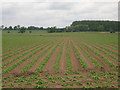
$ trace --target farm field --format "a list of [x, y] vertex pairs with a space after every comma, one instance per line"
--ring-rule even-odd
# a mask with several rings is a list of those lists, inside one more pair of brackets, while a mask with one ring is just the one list
[[88, 32], [80, 32], [60, 33], [56, 33], [36, 32], [20, 34], [21, 33], [11, 32], [12, 33], [3, 32], [2, 43], [2, 87], [5, 88], [117, 88], [119, 87], [118, 83], [120, 79], [118, 74], [120, 61], [118, 60], [120, 53], [119, 51], [118, 53], [118, 34], [116, 33], [110, 33]]

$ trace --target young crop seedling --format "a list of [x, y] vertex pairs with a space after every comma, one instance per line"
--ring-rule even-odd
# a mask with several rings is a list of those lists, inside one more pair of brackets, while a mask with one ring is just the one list
[[76, 85], [82, 85], [82, 83], [81, 82], [77, 82]]
[[53, 80], [49, 81], [52, 83], [55, 83], [55, 81]]
[[92, 85], [92, 83], [90, 82], [85, 83], [88, 85]]
[[82, 66], [82, 68], [87, 68], [87, 64], [86, 63], [80, 55], [80, 53], [76, 47], [75, 47], [73, 43], [72, 44], [73, 48], [75, 52], [75, 53], [77, 56]]
[[34, 86], [34, 88], [43, 88], [45, 87], [41, 85], [38, 85]]
[[39, 67], [34, 71], [39, 72], [40, 72], [48, 61], [51, 56], [54, 52], [58, 46], [58, 44], [62, 43], [60, 41], [52, 50], [48, 55], [48, 57], [47, 55], [41, 63], [40, 63]]
[[68, 43], [67, 45], [66, 55], [67, 65], [67, 69], [69, 73], [72, 72], [72, 68], [71, 57], [70, 49]]
[[61, 46], [61, 48], [57, 56], [56, 62], [54, 66], [53, 65], [53, 69], [56, 71], [54, 72], [59, 72], [59, 66], [62, 53], [62, 50], [63, 46]]
[[61, 80], [61, 82], [66, 82], [66, 80]]
[[70, 79], [70, 81], [76, 81], [76, 79]]

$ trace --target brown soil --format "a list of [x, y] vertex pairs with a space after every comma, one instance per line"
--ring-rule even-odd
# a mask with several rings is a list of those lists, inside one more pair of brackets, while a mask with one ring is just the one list
[[98, 32], [101, 33], [111, 33], [109, 32]]
[[59, 63], [60, 67], [59, 65], [59, 71], [62, 73], [67, 72], [66, 67], [66, 42], [68, 41], [66, 41], [63, 47], [62, 55], [61, 56], [60, 65]]
[[[11, 52], [16, 52], [14, 51], [19, 50], [23, 48], [19, 48], [17, 49], [12, 50], [2, 53], [2, 55], [3, 55], [7, 54]], [[4, 51], [3, 49], [2, 51]]]
[[[16, 77], [27, 76], [39, 74], [35, 72], [23, 72], [25, 73], [17, 72], [13, 72], [15, 73], [11, 73], [10, 72], [9, 77], [14, 77], [12, 76]], [[6, 76], [8, 75], [3, 75]]]
[[107, 44], [106, 46], [112, 47], [113, 48], [118, 49], [118, 46], [115, 46]]
[[[11, 57], [14, 56], [15, 53], [20, 53], [20, 52], [22, 53], [21, 51], [24, 51], [22, 49], [18, 51], [14, 51], [12, 53], [10, 53], [8, 55], [2, 56], [2, 58], [8, 57], [9, 56]], [[11, 55], [11, 56], [10, 56]]]
[[[119, 52], [109, 47], [104, 46], [99, 44], [96, 45], [102, 47], [103, 47], [110, 50], [116, 52], [114, 53], [118, 53]], [[112, 54], [113, 54], [113, 53], [112, 52]]]
[[[87, 65], [87, 70], [91, 70], [95, 68], [94, 62], [93, 64], [92, 62], [84, 52], [76, 45], [75, 45], [77, 49], [78, 49], [81, 56]], [[75, 44], [74, 41], [73, 43]]]
[[[37, 53], [35, 54], [27, 60], [25, 61], [20, 65], [13, 70], [12, 69], [11, 73], [14, 72], [20, 73], [22, 69], [26, 66], [35, 58], [42, 52], [48, 48], [50, 46], [48, 46], [46, 47]], [[43, 45], [43, 47], [44, 47], [44, 46]]]
[[54, 47], [55, 45], [51, 48], [50, 49], [50, 50], [45, 53], [33, 66], [28, 70], [31, 72], [35, 72], [35, 71], [39, 66], [41, 62], [42, 61], [43, 61], [45, 57], [49, 54]]
[[[113, 56], [117, 58], [117, 60], [113, 60], [113, 61], [116, 61], [116, 63], [118, 63], [117, 60], [120, 58], [120, 56], [113, 53], [112, 52], [105, 50], [107, 53], [109, 53], [111, 56]], [[99, 45], [97, 47], [102, 49], [101, 47], [99, 47]], [[117, 51], [116, 53], [118, 53]], [[103, 46], [103, 47], [105, 47]], [[107, 48], [107, 47], [106, 47]], [[104, 50], [104, 49], [103, 49]]]
[[46, 64], [43, 68], [42, 71], [53, 73], [54, 72], [53, 67], [56, 61], [56, 58], [60, 49], [60, 47], [57, 47], [57, 48], [50, 58]]
[[[90, 50], [88, 48], [84, 47], [90, 54], [92, 56], [99, 62], [97, 63], [99, 63], [105, 68], [101, 71], [110, 71], [111, 69], [108, 64], [104, 63], [106, 62], [98, 56]], [[95, 67], [95, 69], [96, 69], [96, 68]], [[112, 67], [112, 69], [113, 69], [113, 68]]]
[[[95, 50], [95, 51], [99, 53], [111, 62], [116, 65], [118, 65], [118, 62], [117, 62], [113, 59], [107, 55], [100, 51], [91, 46], [87, 44], [84, 44], [91, 48]], [[96, 45], [96, 47], [97, 47], [97, 46]], [[98, 46], [98, 48], [99, 48], [99, 47]]]
[[37, 47], [40, 47], [38, 46], [31, 48], [30, 49], [18, 54], [11, 57], [3, 61], [3, 64], [7, 62], [12, 59], [16, 58], [16, 57], [20, 56], [20, 55], [30, 51], [31, 50]]
[[71, 57], [72, 69], [73, 72], [77, 72], [83, 70], [83, 68], [82, 68], [80, 63], [78, 59], [77, 60], [77, 56], [76, 56], [72, 46], [72, 43], [70, 43], [70, 49]]
[[[91, 73], [87, 72], [88, 73], [84, 72], [80, 74], [71, 74], [67, 75], [67, 76], [60, 73], [58, 75], [58, 73], [53, 75], [53, 74], [46, 77], [46, 76], [41, 73], [38, 73], [29, 72], [25, 73], [19, 73], [21, 74], [15, 73], [14, 78], [16, 77], [25, 76], [26, 76], [27, 79], [31, 78], [30, 77], [30, 75], [36, 75], [40, 74], [43, 76], [38, 77], [44, 81], [48, 81], [50, 83], [44, 84], [41, 85], [46, 86], [48, 85], [53, 86], [51, 85], [56, 86], [53, 88], [82, 88], [84, 86], [91, 87], [89, 86], [96, 87], [98, 85], [118, 85], [118, 82], [116, 80], [118, 79], [116, 75], [114, 80], [112, 79], [108, 79], [113, 81], [111, 82], [105, 82], [108, 80], [102, 77], [104, 76], [100, 76], [100, 80], [95, 80], [87, 76], [88, 75], [90, 75], [90, 74]], [[22, 82], [22, 86], [17, 86], [16, 84], [15, 88], [21, 88], [19, 87], [28, 88], [34, 88], [32, 87], [36, 85], [36, 81], [34, 81], [33, 80], [32, 85], [26, 85], [25, 86], [26, 82]], [[59, 80], [54, 80], [57, 82], [53, 83], [49, 81], [51, 80], [47, 80], [48, 77], [53, 77], [51, 78], [55, 77], [59, 77], [63, 78]], [[73, 85], [74, 86], [70, 86], [70, 85], [65, 87], [60, 85], [65, 84], [69, 84], [72, 83]], [[64, 78], [66, 77], [71, 77], [69, 78], [74, 79], [77, 81], [69, 81], [71, 80]], [[73, 78], [73, 76], [79, 76], [81, 75], [85, 77], [79, 78]], [[98, 84], [93, 83], [95, 81], [102, 81], [102, 83], [98, 83]], [[76, 85], [77, 82], [80, 82], [84, 85]], [[87, 82], [91, 82], [92, 84], [93, 85], [87, 85]], [[13, 88], [15, 87], [7, 86], [7, 88], [10, 87], [8, 88]], [[61, 82], [62, 79], [66, 80], [64, 81], [66, 82]], [[9, 83], [9, 84], [12, 82], [8, 81], [6, 85]], [[92, 76], [96, 76], [94, 75], [92, 75]], [[12, 83], [15, 84], [17, 83]], [[13, 78], [12, 76], [11, 78]]]
[[[15, 61], [9, 64], [6, 67], [3, 68], [3, 70], [7, 69], [8, 68], [15, 64], [15, 63], [19, 62], [21, 60], [33, 52], [29, 52], [30, 50], [32, 50], [32, 49], [36, 48], [34, 47], [34, 48], [27, 50], [27, 51], [23, 52], [24, 54], [25, 52], [29, 52], [29, 53], [23, 56], [17, 60], [15, 60]], [[35, 49], [35, 52], [38, 48], [41, 48], [41, 47], [38, 47], [37, 49]], [[15, 54], [14, 59], [15, 57], [19, 56], [17, 55], [17, 56]], [[3, 62], [3, 64], [6, 62]], [[13, 57], [12, 58], [13, 59]], [[21, 53], [22, 54], [22, 53]]]
[[[107, 53], [110, 53], [112, 56], [117, 57], [119, 56], [109, 51], [105, 50]], [[99, 45], [97, 45], [98, 47], [104, 50], [102, 47], [109, 49], [111, 48], [105, 47], [101, 45], [100, 46], [102, 46], [102, 47], [99, 47]], [[113, 51], [117, 53], [118, 53], [118, 51], [112, 50]]]

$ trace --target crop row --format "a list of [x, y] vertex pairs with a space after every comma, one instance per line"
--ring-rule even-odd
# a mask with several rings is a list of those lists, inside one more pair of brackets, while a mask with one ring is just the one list
[[79, 46], [80, 49], [83, 50], [90, 60], [98, 67], [102, 67], [101, 64], [99, 64], [97, 60], [91, 56], [89, 52], [87, 51], [85, 51], [87, 50], [82, 47], [84, 46]]
[[54, 64], [53, 68], [55, 72], [59, 72], [59, 66], [62, 53], [62, 51], [64, 43], [61, 47], [56, 59], [55, 66]]
[[8, 53], [4, 54], [2, 54], [2, 57], [12, 54], [16, 52], [22, 51], [21, 50], [21, 48], [20, 48], [16, 50], [12, 50]]
[[108, 47], [112, 49], [113, 50], [117, 51], [118, 50], [117, 46], [116, 48], [111, 46], [112, 45], [108, 45], [104, 44], [105, 47]]
[[68, 73], [69, 72], [73, 71], [72, 70], [72, 69], [71, 56], [69, 46], [67, 43], [66, 54], [67, 66]]
[[[18, 53], [13, 53], [13, 55], [10, 55], [2, 59], [2, 61], [3, 61], [10, 57], [21, 53], [26, 51], [30, 49], [26, 49], [24, 50], [23, 50]], [[36, 49], [42, 45], [40, 45], [38, 46], [33, 47], [33, 49]], [[25, 53], [23, 53], [23, 54], [24, 54]]]
[[[116, 55], [120, 55], [120, 53], [114, 52], [113, 50], [105, 48], [106, 47], [98, 46], [100, 47], [107, 51], [108, 51]], [[116, 51], [118, 51], [117, 49]]]
[[[7, 51], [10, 53], [4, 54], [4, 52], [2, 56], [5, 56], [16, 53], [22, 50], [21, 49], [22, 48], [19, 48], [15, 49], [14, 50], [12, 49]], [[33, 43], [35, 44], [30, 47], [31, 48], [38, 46], [39, 46], [39, 43], [44, 44], [49, 41], [50, 43], [49, 39], [47, 42], [46, 38], [44, 41], [44, 39], [42, 40], [37, 44], [38, 43]], [[26, 49], [24, 46], [24, 49], [28, 50], [29, 48]], [[23, 52], [23, 47], [22, 49]], [[3, 49], [3, 51], [4, 51], [4, 50]]]
[[87, 48], [93, 52], [98, 56], [103, 59], [106, 63], [108, 63], [110, 67], [114, 67], [115, 65], [108, 60], [102, 55], [96, 51], [91, 48], [84, 44], [84, 46], [86, 46], [86, 48]]
[[76, 55], [80, 62], [82, 66], [82, 68], [87, 68], [87, 64], [86, 63], [80, 55], [80, 53], [76, 47], [75, 47], [73, 43], [72, 44], [72, 45], [74, 49]]
[[[119, 48], [114, 49], [108, 45], [106, 46], [101, 45], [97, 44], [96, 45], [102, 48], [107, 51], [109, 51], [114, 54], [118, 55], [118, 51], [117, 53], [118, 49]], [[105, 43], [105, 45], [106, 45], [106, 44]], [[110, 49], [109, 50], [109, 48], [110, 48]], [[112, 49], [113, 49], [113, 50], [112, 51]]]
[[29, 49], [23, 49], [17, 52], [12, 52], [12, 54], [7, 53], [10, 54], [5, 57], [1, 59], [3, 60], [1, 61], [7, 60], [5, 59], [9, 59], [8, 58], [21, 53], [26, 51], [27, 50]]
[[54, 45], [49, 46], [46, 50], [45, 50], [38, 55], [37, 58], [35, 58], [25, 67], [21, 70], [21, 72], [25, 72], [31, 68], [43, 55]]
[[42, 59], [44, 60], [40, 63], [39, 67], [34, 71], [38, 72], [42, 71], [42, 69], [46, 64], [50, 58], [51, 56], [54, 52], [61, 42], [59, 42], [52, 50], [45, 58], [46, 59]]
[[[34, 50], [39, 49], [37, 48], [41, 46], [38, 46], [29, 51], [22, 54], [15, 58], [11, 60], [10, 60], [1, 66], [4, 67], [13, 62], [16, 60], [17, 60], [30, 52], [34, 51]], [[43, 46], [43, 44], [40, 45]], [[37, 52], [39, 50], [35, 51]], [[41, 47], [41, 49], [42, 49], [42, 48]]]
[[93, 47], [102, 52], [108, 56], [109, 56], [115, 60], [118, 61], [118, 58], [112, 55], [107, 52], [104, 52], [106, 51], [95, 46], [91, 45]]
[[[5, 56], [7, 57], [5, 57], [2, 59], [3, 61], [8, 58], [15, 55], [19, 54], [26, 51], [27, 50], [29, 50], [29, 48], [25, 49], [21, 49], [23, 50], [19, 49], [13, 52], [8, 53], [4, 55], [1, 56]], [[36, 48], [39, 47], [41, 45], [39, 45], [36, 47], [36, 45], [31, 47], [31, 48], [37, 47]], [[44, 41], [41, 42], [44, 43]], [[16, 53], [16, 51], [17, 51], [17, 52]], [[6, 55], [7, 55], [8, 56], [6, 56]]]
[[[3, 72], [2, 73], [6, 73], [14, 69], [16, 67], [34, 55], [34, 54], [38, 53], [39, 51], [43, 49], [43, 47], [40, 48], [41, 48], [36, 50], [35, 52], [34, 49], [30, 51], [32, 53], [28, 55], [27, 56], [21, 60], [5, 70], [3, 70]], [[45, 47], [48, 45], [44, 46]], [[34, 52], [32, 52], [33, 50]], [[16, 58], [15, 60], [17, 60]], [[25, 54], [27, 54], [25, 53]], [[49, 45], [49, 44], [48, 44]], [[29, 52], [28, 53], [29, 53]], [[22, 57], [22, 56], [21, 56]], [[19, 57], [20, 58], [20, 57]], [[14, 59], [13, 59], [14, 60]]]

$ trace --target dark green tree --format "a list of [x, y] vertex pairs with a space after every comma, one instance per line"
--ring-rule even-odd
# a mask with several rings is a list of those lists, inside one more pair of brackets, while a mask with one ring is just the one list
[[8, 30], [9, 28], [9, 30], [13, 30], [12, 26], [9, 26]]
[[10, 33], [10, 31], [7, 32]]
[[103, 25], [99, 25], [97, 28], [97, 31], [104, 31], [104, 26]]
[[2, 25], [1, 28], [2, 31], [4, 29], [4, 25]]
[[20, 25], [17, 25], [17, 29], [20, 30]]
[[26, 29], [25, 27], [21, 27], [19, 32], [21, 33], [25, 33]]
[[5, 26], [4, 30], [8, 30], [7, 26], [6, 28]]
[[29, 31], [29, 33], [32, 33], [32, 31]]
[[18, 30], [18, 27], [16, 26], [14, 26], [14, 30]]

